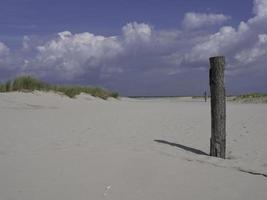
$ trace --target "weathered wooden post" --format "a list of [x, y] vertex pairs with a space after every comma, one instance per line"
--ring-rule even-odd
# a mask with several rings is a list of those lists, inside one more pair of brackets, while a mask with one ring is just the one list
[[210, 151], [210, 155], [213, 156], [223, 158], [225, 159], [226, 143], [226, 104], [225, 99], [224, 76], [224, 71], [225, 59], [222, 55], [217, 57], [212, 57], [209, 59], [210, 63], [210, 71], [209, 76], [210, 82], [211, 104], [211, 128]]

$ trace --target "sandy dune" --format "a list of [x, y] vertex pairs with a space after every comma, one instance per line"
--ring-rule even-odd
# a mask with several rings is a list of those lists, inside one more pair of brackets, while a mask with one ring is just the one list
[[149, 200], [196, 199], [201, 200], [214, 199], [267, 200], [267, 104], [227, 104], [227, 155], [228, 159], [224, 160], [207, 156], [209, 152], [210, 124], [210, 105], [198, 99], [184, 98], [155, 99], [141, 100], [124, 98], [120, 100], [111, 99], [106, 101], [95, 98], [88, 95], [81, 95], [75, 99], [72, 99], [52, 93], [45, 93], [35, 92], [34, 94], [28, 93], [16, 93], [0, 94], [0, 200], [96, 200], [101, 199], [120, 200]]

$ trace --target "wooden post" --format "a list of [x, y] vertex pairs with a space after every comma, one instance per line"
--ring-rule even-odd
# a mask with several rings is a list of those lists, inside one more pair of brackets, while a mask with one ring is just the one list
[[207, 102], [207, 92], [205, 90], [204, 95], [205, 102]]
[[218, 57], [212, 57], [209, 59], [210, 63], [210, 72], [209, 76], [210, 82], [211, 104], [211, 128], [210, 151], [211, 156], [219, 157], [225, 159], [226, 143], [226, 104], [225, 99], [224, 76], [224, 71], [225, 59], [222, 55]]

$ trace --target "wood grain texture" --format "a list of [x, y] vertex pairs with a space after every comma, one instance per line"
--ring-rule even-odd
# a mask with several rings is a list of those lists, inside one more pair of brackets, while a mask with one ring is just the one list
[[225, 96], [224, 77], [224, 73], [225, 59], [222, 55], [218, 57], [212, 57], [209, 59], [210, 63], [210, 72], [209, 76], [210, 82], [211, 104], [211, 129], [210, 150], [210, 155], [216, 157], [225, 158], [226, 144], [226, 107]]

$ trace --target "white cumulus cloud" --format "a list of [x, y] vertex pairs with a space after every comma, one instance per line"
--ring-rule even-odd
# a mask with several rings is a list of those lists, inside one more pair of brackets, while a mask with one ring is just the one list
[[0, 69], [7, 68], [9, 67], [7, 63], [7, 61], [9, 54], [10, 50], [4, 43], [0, 42]]
[[0, 42], [0, 56], [7, 56], [5, 55], [9, 54], [9, 49], [4, 43]]
[[265, 0], [254, 0], [254, 6], [253, 11], [256, 16], [261, 17], [266, 17], [267, 15], [267, 1]]
[[205, 26], [214, 25], [219, 25], [225, 22], [230, 19], [230, 17], [222, 14], [212, 14], [201, 13], [189, 12], [185, 14], [183, 21], [183, 26], [187, 29], [193, 29], [200, 28]]
[[148, 25], [144, 23], [140, 23], [134, 22], [133, 23], [129, 23], [122, 28], [123, 34], [124, 37], [126, 42], [133, 43], [140, 41], [143, 42], [149, 42], [152, 34], [152, 30], [151, 26]]
[[262, 34], [258, 35], [258, 42], [252, 47], [248, 49], [243, 50], [235, 55], [235, 59], [241, 63], [244, 64], [248, 64], [256, 61], [261, 58], [259, 57], [267, 56], [267, 35], [265, 34]]
[[[83, 33], [73, 34], [68, 31], [63, 31], [65, 32], [60, 32], [56, 38], [49, 41], [42, 45], [37, 47], [38, 51], [36, 58], [33, 61], [36, 67], [44, 69], [41, 70], [54, 71], [60, 73], [68, 79], [75, 78], [75, 76], [85, 72], [83, 71], [92, 69], [101, 65], [104, 61], [114, 57], [119, 54], [122, 50], [122, 48], [116, 37], [110, 37], [98, 36], [87, 32]], [[28, 65], [33, 64], [32, 62], [29, 62]]]

